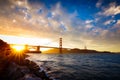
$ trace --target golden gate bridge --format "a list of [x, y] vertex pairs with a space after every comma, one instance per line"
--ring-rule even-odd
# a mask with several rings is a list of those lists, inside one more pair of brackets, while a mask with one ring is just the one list
[[[63, 49], [62, 42], [62, 38], [59, 38], [59, 46], [57, 47], [52, 46], [48, 46], [36, 45], [30, 45], [24, 44], [26, 45], [20, 44], [9, 44], [12, 45], [20, 45], [25, 46], [25, 51], [32, 52], [35, 52], [40, 53], [40, 51], [41, 53], [40, 48], [54, 48], [59, 49], [59, 53], [62, 53], [62, 47]], [[30, 51], [29, 48], [30, 47], [36, 47], [36, 50], [34, 51]], [[63, 48], [66, 49], [71, 49], [69, 48]]]

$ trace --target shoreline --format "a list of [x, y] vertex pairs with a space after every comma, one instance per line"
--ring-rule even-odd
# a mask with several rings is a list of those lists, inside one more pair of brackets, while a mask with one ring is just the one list
[[[55, 79], [47, 74], [47, 72], [45, 72], [45, 70], [34, 62], [24, 58], [25, 59], [20, 59], [22, 60], [18, 62], [18, 61], [11, 60], [13, 61], [10, 60], [10, 61], [6, 59], [4, 60], [0, 59], [0, 78], [3, 80], [55, 80]], [[23, 55], [27, 57], [29, 56], [27, 55]]]

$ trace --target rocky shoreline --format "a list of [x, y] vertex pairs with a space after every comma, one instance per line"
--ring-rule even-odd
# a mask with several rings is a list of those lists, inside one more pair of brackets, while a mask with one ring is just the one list
[[17, 52], [10, 48], [10, 46], [5, 42], [1, 40], [0, 41], [0, 80], [56, 80], [52, 78], [53, 77], [48, 76], [44, 69], [43, 69], [38, 65], [34, 62], [27, 59], [25, 58], [29, 55], [25, 54], [24, 50], [23, 52]]
[[3, 80], [9, 80], [7, 79], [12, 80], [56, 80], [51, 77], [47, 75], [47, 73], [34, 62], [27, 59], [26, 59], [24, 60], [19, 64], [18, 64], [14, 62], [10, 62], [10, 63], [6, 65], [6, 69], [4, 69], [4, 75], [2, 77]]
[[[9, 67], [9, 71], [10, 69], [9, 73], [10, 71], [9, 75], [12, 79], [10, 80], [56, 80], [47, 75], [47, 73], [34, 62], [32, 61], [30, 61], [26, 59], [26, 61], [25, 59], [22, 65], [18, 65], [14, 63], [12, 63]], [[14, 66], [14, 70], [12, 70], [13, 68]], [[16, 76], [14, 76], [15, 73]]]

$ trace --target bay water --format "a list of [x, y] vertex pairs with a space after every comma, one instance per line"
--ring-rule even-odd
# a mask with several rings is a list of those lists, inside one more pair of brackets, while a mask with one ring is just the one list
[[102, 54], [96, 53], [82, 53], [74, 54], [76, 53], [70, 54], [40, 54], [30, 53], [28, 59], [29, 59], [37, 63], [40, 67], [44, 68], [48, 75], [53, 77], [57, 80], [120, 80], [120, 54], [114, 54], [100, 53]]

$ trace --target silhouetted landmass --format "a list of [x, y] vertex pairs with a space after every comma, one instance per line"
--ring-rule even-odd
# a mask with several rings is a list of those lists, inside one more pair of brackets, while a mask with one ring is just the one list
[[[80, 49], [76, 48], [72, 49], [67, 49], [63, 48], [62, 51], [62, 53], [111, 53], [113, 52], [105, 51], [100, 51], [102, 52], [99, 51], [86, 49]], [[59, 53], [59, 49], [51, 49], [49, 50], [42, 52], [44, 53]]]
[[38, 65], [34, 62], [27, 59], [26, 60], [26, 55], [23, 50], [23, 52], [14, 52], [14, 50], [10, 48], [10, 47], [7, 43], [0, 39], [0, 80], [54, 80], [54, 78], [52, 78], [49, 76], [47, 74], [44, 70], [45, 69], [40, 68], [39, 65]]
[[26, 51], [26, 53], [37, 53], [38, 54], [42, 52], [40, 51]]

